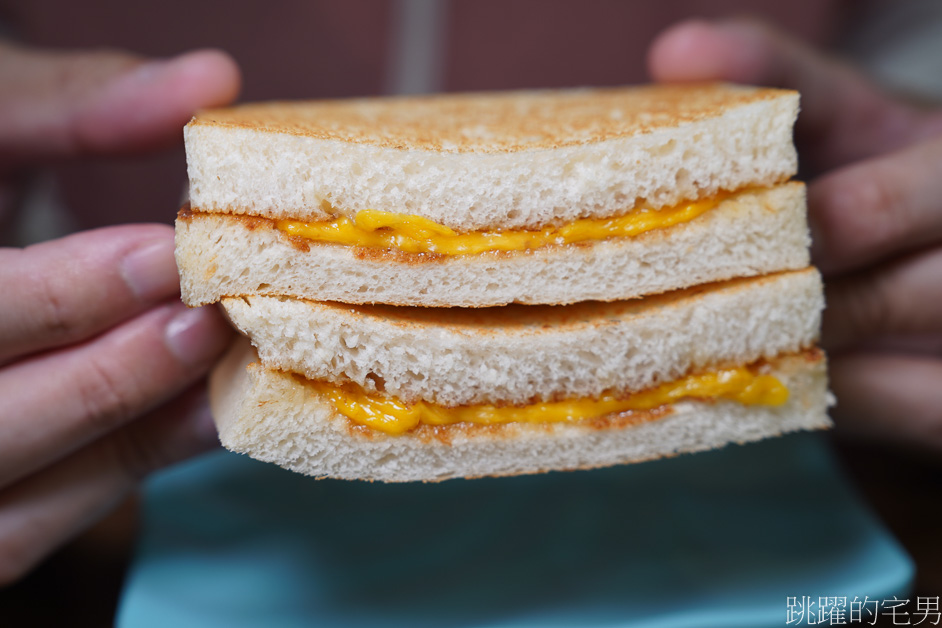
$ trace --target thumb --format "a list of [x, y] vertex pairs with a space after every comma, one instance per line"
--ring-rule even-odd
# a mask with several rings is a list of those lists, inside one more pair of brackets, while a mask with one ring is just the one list
[[906, 146], [922, 133], [930, 122], [929, 117], [914, 108], [894, 100], [850, 67], [775, 29], [754, 21], [736, 20], [712, 22], [694, 20], [677, 24], [659, 35], [649, 50], [648, 65], [653, 78], [659, 81], [693, 81], [716, 80], [791, 88], [801, 92], [802, 110], [796, 129], [796, 139], [804, 150], [803, 157], [812, 171], [819, 172]]
[[79, 52], [41, 51], [0, 44], [0, 169], [8, 169], [49, 159], [84, 154], [132, 152], [159, 147], [179, 140], [181, 128], [196, 109], [224, 104], [234, 99], [240, 87], [239, 71], [234, 61], [224, 53], [210, 50], [193, 52], [164, 60], [146, 60], [126, 53], [110, 51]]

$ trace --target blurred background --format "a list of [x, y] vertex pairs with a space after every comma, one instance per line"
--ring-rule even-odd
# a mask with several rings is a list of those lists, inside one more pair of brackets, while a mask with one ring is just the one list
[[[889, 88], [928, 104], [942, 99], [942, 3], [937, 0], [753, 0], [626, 1], [610, 0], [241, 0], [217, 3], [207, 0], [163, 0], [156, 2], [46, 0], [0, 1], [0, 36], [26, 45], [58, 49], [123, 49], [150, 56], [169, 56], [196, 48], [218, 47], [233, 55], [243, 70], [242, 100], [351, 97], [384, 94], [624, 84], [646, 82], [645, 55], [652, 38], [671, 24], [690, 17], [750, 16], [765, 20], [810, 43], [847, 59]], [[91, 159], [24, 174], [23, 194], [14, 210], [0, 215], [0, 233], [11, 234], [6, 243], [24, 244], [82, 229], [125, 222], [171, 222], [181, 201], [186, 177], [182, 145], [159, 153], [119, 159]], [[107, 520], [59, 553], [26, 580], [0, 593], [0, 625], [75, 625], [110, 625], [134, 537], [137, 508], [132, 499]], [[938, 506], [942, 492], [942, 463], [935, 458], [874, 443], [848, 443], [837, 437], [834, 446], [857, 486], [915, 558], [918, 571], [915, 594], [933, 596], [942, 595], [942, 549], [938, 540]]]
[[[650, 41], [669, 25], [689, 17], [750, 16], [765, 20], [813, 44], [846, 57], [891, 88], [925, 99], [942, 98], [942, 4], [934, 0], [684, 0], [353, 0], [339, 1], [297, 0], [213, 2], [206, 0], [164, 0], [157, 2], [38, 0], [0, 0], [1, 33], [25, 44], [57, 49], [123, 49], [150, 56], [171, 56], [194, 48], [219, 47], [233, 55], [243, 70], [242, 100], [352, 97], [383, 94], [628, 84], [648, 81], [644, 62]], [[61, 231], [132, 221], [172, 221], [184, 186], [186, 169], [181, 146], [165, 153], [130, 159], [104, 159], [65, 164], [33, 177], [19, 230], [21, 240], [42, 237], [49, 226], [43, 209], [56, 207]]]

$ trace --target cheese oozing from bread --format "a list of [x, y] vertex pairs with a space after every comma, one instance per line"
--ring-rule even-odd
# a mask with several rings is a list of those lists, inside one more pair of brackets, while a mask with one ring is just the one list
[[[723, 192], [704, 199], [684, 202], [671, 207], [656, 210], [643, 205], [632, 209], [623, 215], [604, 218], [581, 218], [562, 226], [547, 226], [537, 230], [493, 230], [459, 233], [446, 226], [420, 216], [376, 210], [360, 210], [352, 221], [344, 215], [329, 221], [310, 222], [294, 220], [277, 220], [277, 228], [288, 235], [316, 241], [360, 247], [402, 251], [409, 253], [430, 253], [448, 255], [471, 255], [494, 251], [519, 251], [539, 248], [550, 245], [562, 245], [618, 237], [632, 237], [650, 231], [688, 222], [714, 208], [732, 194]], [[326, 203], [329, 213], [337, 213]]]
[[551, 245], [523, 251], [495, 251], [473, 255], [418, 254], [324, 243], [286, 235], [277, 228], [275, 219], [203, 212], [196, 206], [181, 213], [176, 222], [177, 256], [183, 299], [191, 307], [216, 301], [223, 297], [264, 294], [334, 302], [479, 308], [510, 303], [561, 304], [592, 300], [617, 301], [715, 281], [807, 267], [809, 261], [804, 184], [792, 181], [770, 188], [746, 188], [691, 221], [629, 237], [615, 237], [568, 245]]
[[801, 429], [819, 429], [831, 426], [825, 410], [829, 402], [823, 353], [816, 350], [785, 355], [766, 361], [768, 371], [789, 390], [788, 400], [782, 405], [747, 405], [728, 400], [688, 398], [651, 410], [641, 410], [581, 420], [538, 424], [518, 422], [484, 425], [465, 423], [441, 426], [421, 425], [404, 434], [392, 435], [358, 425], [346, 418], [304, 378], [262, 366], [247, 341], [235, 345], [209, 379], [211, 404], [222, 444], [229, 449], [312, 476], [391, 482], [444, 480], [459, 477], [501, 476], [565, 469], [584, 469], [645, 460], [757, 440]]
[[462, 423], [489, 425], [509, 423], [550, 423], [578, 421], [638, 410], [650, 410], [689, 398], [705, 400], [725, 399], [748, 405], [780, 406], [788, 400], [788, 390], [775, 376], [759, 372], [756, 367], [739, 366], [712, 370], [704, 373], [692, 374], [625, 397], [608, 393], [597, 398], [578, 398], [534, 403], [521, 406], [484, 404], [449, 407], [424, 401], [405, 403], [393, 397], [369, 393], [352, 385], [339, 386], [323, 381], [312, 383], [313, 388], [330, 401], [338, 412], [355, 423], [392, 435], [404, 434], [420, 425], [452, 425]]

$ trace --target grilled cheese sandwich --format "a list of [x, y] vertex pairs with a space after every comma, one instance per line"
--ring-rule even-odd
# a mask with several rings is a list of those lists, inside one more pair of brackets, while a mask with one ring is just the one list
[[218, 301], [255, 347], [236, 346], [212, 376], [213, 406], [223, 445], [310, 475], [390, 481], [432, 480], [590, 467], [627, 462], [828, 425], [823, 355], [815, 348], [823, 303], [820, 276], [809, 264], [804, 185], [788, 180], [797, 168], [791, 132], [798, 104], [794, 92], [722, 85], [697, 85], [251, 105], [201, 113], [186, 128], [191, 206], [177, 220], [177, 255], [184, 301], [194, 306]]

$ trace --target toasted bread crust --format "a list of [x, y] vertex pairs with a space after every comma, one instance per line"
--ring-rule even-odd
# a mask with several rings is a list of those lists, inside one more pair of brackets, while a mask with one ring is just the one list
[[250, 130], [399, 150], [487, 154], [563, 148], [634, 136], [716, 117], [736, 107], [796, 94], [789, 90], [713, 84], [651, 85], [643, 87], [485, 93], [251, 104], [200, 112], [189, 122], [189, 128], [212, 127]]
[[606, 303], [588, 302], [564, 306], [508, 306], [482, 309], [361, 306], [297, 301], [289, 298], [253, 297], [223, 299], [223, 307], [236, 326], [251, 338], [266, 366], [340, 384], [351, 383], [371, 391], [380, 391], [408, 402], [424, 400], [447, 406], [481, 403], [514, 404], [635, 391], [719, 364], [736, 365], [811, 346], [817, 339], [823, 302], [821, 280], [816, 270], [810, 269], [701, 286], [637, 300]]
[[726, 401], [682, 401], [638, 421], [556, 423], [551, 425], [508, 424], [485, 427], [451, 426], [428, 435], [425, 431], [395, 437], [353, 427], [310, 387], [298, 383], [295, 377], [256, 365], [245, 366], [254, 356], [245, 346], [236, 346], [210, 378], [211, 404], [224, 447], [307, 475], [390, 482], [415, 481], [438, 481], [458, 477], [504, 476], [558, 470], [585, 469], [646, 460], [718, 447], [733, 442], [748, 442], [800, 429], [821, 429], [831, 426], [825, 411], [831, 399], [827, 392], [824, 360], [820, 351], [785, 357], [770, 362], [771, 372], [788, 386], [791, 396], [784, 406], [748, 406]]
[[459, 231], [532, 228], [568, 222], [579, 217], [605, 218], [643, 202], [656, 209], [751, 185], [769, 186], [795, 175], [798, 160], [790, 137], [799, 102], [795, 92], [724, 85], [689, 85], [491, 94], [469, 94], [414, 98], [256, 104], [199, 113], [185, 129], [191, 203], [201, 211], [317, 221], [369, 209], [417, 215]]
[[307, 251], [263, 221], [218, 214], [195, 214], [177, 221], [177, 258], [184, 301], [191, 307], [215, 301], [221, 297], [259, 294], [348, 303], [382, 303], [414, 306], [485, 307], [510, 303], [562, 304], [588, 300], [619, 300], [662, 292], [711, 281], [805, 267], [809, 262], [804, 186], [793, 181], [770, 189], [750, 191], [733, 197], [690, 222], [648, 232], [632, 238], [616, 238], [575, 245], [554, 246], [531, 250], [451, 257], [397, 253], [378, 257], [358, 255], [356, 247], [310, 242]]

